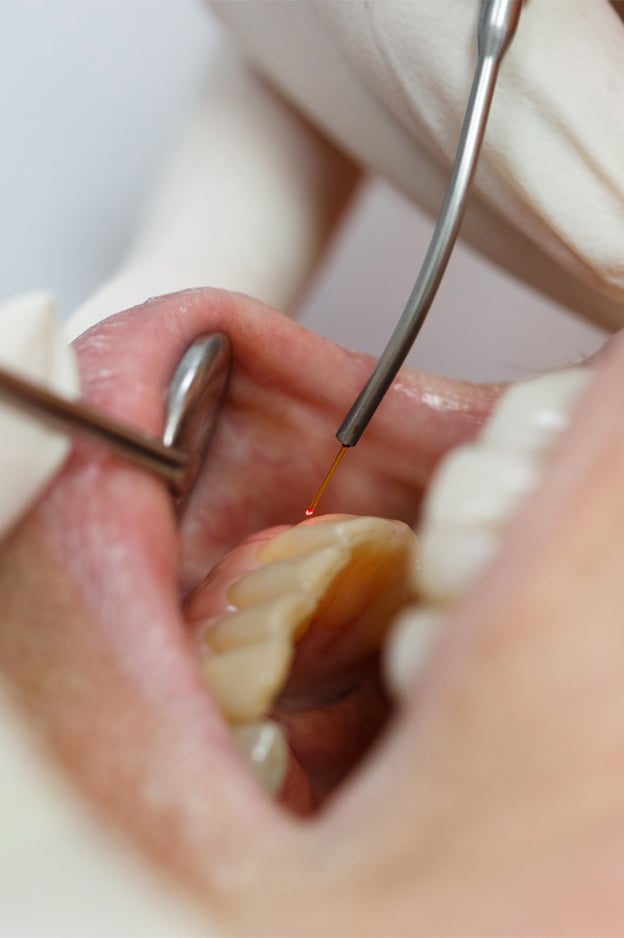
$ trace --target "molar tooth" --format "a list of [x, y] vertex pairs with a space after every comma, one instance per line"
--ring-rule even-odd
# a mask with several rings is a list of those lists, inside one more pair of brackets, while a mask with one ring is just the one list
[[539, 454], [549, 449], [568, 424], [571, 413], [592, 378], [592, 369], [578, 367], [545, 375], [509, 387], [500, 399], [480, 436], [480, 442], [499, 448], [535, 454]]
[[400, 522], [374, 517], [342, 516], [329, 516], [326, 520], [322, 518], [304, 522], [280, 533], [265, 544], [258, 552], [258, 558], [264, 564], [287, 558], [301, 556], [324, 547], [342, 544], [350, 548], [376, 542], [378, 538], [392, 536], [403, 533], [405, 526]]
[[282, 786], [288, 763], [288, 748], [284, 732], [278, 724], [272, 721], [267, 720], [258, 722], [246, 723], [236, 727], [232, 731], [238, 744], [250, 763], [256, 776], [264, 788], [271, 794], [277, 794]]
[[429, 491], [424, 509], [425, 523], [429, 523], [459, 527], [464, 525], [497, 526], [511, 514], [521, 498], [535, 486], [539, 474], [537, 462], [525, 454], [508, 452], [472, 444], [460, 447], [450, 452], [441, 465]]
[[270, 707], [274, 697], [284, 682], [293, 656], [293, 645], [286, 639], [273, 639], [264, 642], [232, 649], [223, 653], [210, 655], [201, 664], [202, 673], [223, 716], [232, 723], [253, 721], [264, 715]]
[[205, 631], [204, 643], [215, 652], [221, 652], [275, 638], [287, 638], [292, 641], [299, 637], [302, 631], [307, 627], [317, 605], [317, 598], [312, 595], [310, 591], [299, 591], [232, 614]]
[[230, 586], [228, 593], [228, 600], [240, 609], [245, 609], [278, 597], [295, 589], [307, 590], [317, 595], [321, 595], [349, 563], [350, 555], [346, 548], [337, 545], [332, 547], [325, 548], [303, 558], [283, 560], [255, 569]]
[[421, 554], [419, 566], [413, 572], [415, 583], [427, 600], [434, 602], [449, 602], [461, 596], [496, 553], [500, 542], [500, 535], [494, 531], [478, 526], [461, 527], [432, 525], [421, 532]]
[[406, 697], [417, 675], [423, 671], [431, 657], [431, 653], [440, 632], [442, 624], [442, 613], [432, 608], [412, 608], [405, 609], [398, 617], [392, 627], [384, 650], [383, 665], [386, 685], [395, 698], [402, 699]]

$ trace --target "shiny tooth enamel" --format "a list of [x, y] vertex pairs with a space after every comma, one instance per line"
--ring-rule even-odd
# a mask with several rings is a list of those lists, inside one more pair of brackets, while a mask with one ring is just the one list
[[497, 526], [502, 518], [507, 517], [517, 504], [520, 498], [532, 489], [537, 479], [538, 467], [533, 459], [523, 454], [502, 451], [483, 446], [479, 443], [459, 447], [451, 452], [442, 465], [429, 491], [423, 514], [425, 524], [437, 524], [459, 528], [466, 525], [475, 526]]
[[218, 654], [212, 654], [205, 658], [201, 665], [202, 673], [223, 716], [231, 723], [239, 723], [257, 720], [269, 709], [276, 694], [285, 681], [293, 655], [293, 645], [288, 639], [273, 639], [264, 642], [237, 648]]
[[[375, 517], [331, 516], [300, 524], [277, 535], [259, 550], [258, 559], [267, 565], [266, 570], [271, 571], [282, 564], [294, 563], [299, 558], [313, 557], [328, 550], [345, 549], [349, 560], [332, 583], [327, 583], [321, 595], [319, 590], [319, 606], [326, 628], [339, 627], [346, 621], [360, 614], [363, 607], [367, 608], [371, 626], [369, 633], [371, 644], [375, 646], [394, 612], [408, 598], [411, 591], [409, 571], [418, 554], [416, 538], [410, 528], [403, 523]], [[387, 588], [381, 592], [377, 586], [381, 577], [385, 580]], [[237, 593], [229, 593], [231, 601], [236, 602]], [[383, 623], [379, 629], [375, 629], [374, 623]], [[288, 581], [289, 568], [284, 568]]]
[[279, 793], [285, 776], [288, 763], [288, 747], [284, 733], [280, 726], [273, 721], [266, 720], [242, 724], [233, 728], [233, 734], [240, 748], [248, 760], [256, 776], [265, 790], [272, 794]]
[[407, 695], [414, 681], [427, 665], [443, 624], [443, 614], [434, 608], [412, 607], [403, 611], [396, 620], [389, 635], [384, 649], [383, 664], [386, 685], [395, 698], [402, 699]]
[[476, 526], [459, 528], [432, 525], [424, 528], [421, 538], [421, 558], [419, 566], [414, 570], [414, 580], [419, 591], [428, 601], [436, 603], [446, 603], [460, 597], [474, 580], [479, 573], [496, 554], [500, 541], [500, 534], [490, 530]]
[[348, 564], [350, 559], [349, 550], [340, 546], [324, 548], [301, 558], [286, 559], [260, 567], [252, 571], [233, 584], [228, 591], [228, 600], [239, 609], [250, 608], [298, 589], [311, 591], [318, 595], [326, 590]]
[[[206, 655], [201, 663], [202, 675], [225, 719], [235, 727], [247, 753], [251, 753], [263, 773], [267, 765], [279, 762], [283, 739], [275, 730], [258, 730], [286, 681], [294, 653], [295, 642], [316, 618], [325, 630], [339, 629], [347, 623], [357, 622], [357, 649], [365, 657], [378, 646], [398, 608], [415, 598], [409, 580], [417, 543], [414, 533], [406, 524], [373, 518], [334, 517], [324, 522], [304, 523], [277, 536], [259, 549], [256, 557], [262, 565], [245, 574], [226, 590], [230, 608], [220, 620], [206, 623], [200, 640]], [[278, 788], [276, 780], [265, 782]], [[267, 756], [258, 755], [264, 746]]]
[[298, 557], [325, 547], [335, 546], [341, 544], [351, 549], [376, 543], [381, 536], [386, 542], [393, 538], [406, 538], [406, 526], [402, 523], [374, 517], [339, 517], [321, 518], [306, 522], [284, 531], [274, 537], [259, 550], [259, 559], [264, 563], [274, 562], [281, 559]]
[[516, 452], [541, 453], [547, 450], [556, 438], [568, 425], [572, 410], [583, 391], [587, 388], [592, 376], [592, 369], [579, 367], [544, 375], [532, 380], [511, 386], [503, 395], [492, 416], [482, 431], [480, 439], [482, 443]]
[[215, 652], [224, 652], [236, 647], [242, 647], [273, 638], [281, 638], [296, 639], [309, 623], [317, 605], [317, 598], [309, 591], [301, 590], [232, 614], [206, 630], [203, 643]]
[[414, 566], [414, 579], [425, 600], [439, 604], [454, 601], [468, 588], [497, 551], [502, 531], [523, 498], [537, 486], [545, 458], [566, 426], [581, 394], [592, 379], [591, 369], [575, 368], [519, 383], [509, 388], [502, 396], [476, 443], [453, 450], [442, 462], [429, 488], [423, 509], [423, 523], [419, 533], [421, 547], [419, 564]]
[[424, 605], [403, 611], [392, 627], [384, 652], [384, 674], [389, 691], [398, 699], [404, 697], [418, 674], [426, 665], [441, 629], [447, 606], [463, 594], [497, 552], [505, 525], [523, 498], [538, 485], [545, 457], [569, 422], [573, 410], [592, 377], [591, 369], [575, 368], [516, 384], [504, 393], [476, 442], [453, 450], [441, 463], [427, 493], [422, 513], [423, 520], [419, 534], [420, 554], [413, 567], [413, 582], [423, 598]]

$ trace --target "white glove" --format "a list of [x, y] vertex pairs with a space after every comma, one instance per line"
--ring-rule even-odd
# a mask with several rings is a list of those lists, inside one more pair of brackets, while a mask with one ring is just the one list
[[[0, 366], [67, 397], [77, 396], [79, 384], [75, 360], [57, 316], [53, 299], [46, 293], [35, 292], [22, 295], [0, 305]], [[35, 418], [3, 401], [0, 395], [0, 539], [21, 518], [63, 463], [70, 449], [71, 441], [67, 436], [51, 429]]]
[[[624, 317], [624, 26], [608, 0], [529, 0], [524, 4], [516, 37], [503, 63], [476, 181], [475, 192], [463, 226], [463, 236], [488, 257], [558, 301], [607, 326], [622, 325]], [[257, 0], [253, 4], [216, 1], [213, 6], [259, 70], [357, 162], [382, 174], [433, 215], [438, 213], [448, 180], [476, 58], [477, 0], [386, 0], [374, 3], [294, 0]]]
[[74, 313], [67, 327], [73, 337], [105, 317], [155, 295], [206, 285], [248, 293], [284, 311], [293, 311], [302, 290], [325, 247], [333, 227], [352, 192], [359, 175], [352, 163], [231, 55], [217, 56], [197, 109], [174, 146], [170, 160], [119, 271]]

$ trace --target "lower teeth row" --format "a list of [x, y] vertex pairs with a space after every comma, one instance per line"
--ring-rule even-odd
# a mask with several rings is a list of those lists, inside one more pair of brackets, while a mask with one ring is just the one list
[[278, 791], [287, 765], [288, 752], [281, 728], [265, 718], [288, 678], [296, 642], [312, 625], [332, 642], [331, 662], [336, 667], [337, 655], [334, 639], [356, 623], [356, 648], [349, 648], [349, 655], [364, 659], [378, 649], [390, 624], [401, 607], [413, 598], [410, 585], [416, 537], [406, 524], [379, 518], [336, 516], [305, 522], [278, 535], [258, 549], [259, 566], [232, 584], [227, 592], [228, 610], [224, 617], [204, 623], [202, 674], [221, 713], [234, 730], [235, 735], [263, 784], [271, 791]]

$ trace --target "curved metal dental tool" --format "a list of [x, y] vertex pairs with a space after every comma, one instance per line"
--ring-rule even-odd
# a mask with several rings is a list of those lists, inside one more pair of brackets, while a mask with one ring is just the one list
[[180, 494], [187, 494], [193, 486], [214, 431], [227, 386], [231, 368], [231, 346], [228, 337], [222, 333], [202, 335], [192, 343], [184, 354], [175, 371], [169, 389], [167, 412], [163, 440], [164, 446], [186, 453], [189, 460]]
[[164, 437], [162, 439], [118, 422], [86, 404], [63, 398], [4, 369], [0, 369], [0, 397], [17, 406], [56, 428], [73, 436], [83, 434], [96, 439], [130, 461], [157, 474], [167, 482], [174, 493], [179, 496], [188, 492], [195, 481], [214, 428], [227, 385], [230, 371], [231, 349], [229, 340], [224, 333], [202, 335], [189, 346], [176, 368], [169, 389]]
[[409, 352], [424, 322], [444, 273], [461, 225], [469, 189], [476, 167], [501, 62], [515, 32], [519, 19], [522, 0], [483, 0], [478, 25], [478, 58], [451, 177], [439, 217], [421, 269], [401, 317], [373, 372], [337, 431], [336, 437], [345, 448], [355, 445], [368, 424]]

